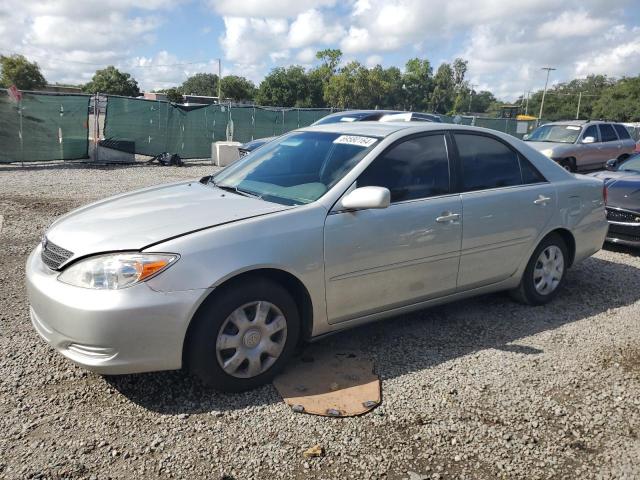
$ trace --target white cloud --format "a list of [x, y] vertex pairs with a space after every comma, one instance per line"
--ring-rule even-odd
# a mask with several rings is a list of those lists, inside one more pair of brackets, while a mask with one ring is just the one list
[[20, 53], [38, 62], [45, 76], [50, 82], [75, 83], [85, 83], [91, 78], [96, 69], [111, 64], [121, 67], [135, 66], [131, 59], [135, 47], [153, 44], [157, 30], [164, 23], [163, 16], [167, 11], [183, 1], [159, 0], [77, 0], [33, 1], [5, 0], [0, 7], [0, 51], [4, 53]]
[[311, 64], [316, 58], [316, 49], [311, 47], [307, 47], [299, 51], [296, 56], [296, 60], [304, 64]]
[[304, 47], [316, 43], [322, 43], [326, 44], [336, 42], [344, 33], [342, 26], [336, 23], [332, 25], [328, 25], [325, 21], [324, 15], [318, 10], [312, 9], [298, 15], [296, 19], [291, 24], [288, 35], [288, 46], [295, 48]]
[[367, 57], [365, 61], [365, 65], [370, 68], [374, 67], [377, 65], [381, 65], [383, 61], [383, 57], [380, 55], [371, 55]]
[[572, 37], [586, 37], [599, 34], [611, 23], [609, 19], [591, 17], [588, 12], [582, 11], [565, 11], [557, 17], [544, 23], [538, 27], [537, 32], [538, 37], [543, 38], [556, 38], [560, 39]]
[[290, 18], [300, 13], [314, 8], [329, 7], [333, 6], [337, 0], [233, 0], [210, 0], [209, 4], [217, 13], [224, 16], [247, 17], [252, 17], [257, 18], [261, 17]]

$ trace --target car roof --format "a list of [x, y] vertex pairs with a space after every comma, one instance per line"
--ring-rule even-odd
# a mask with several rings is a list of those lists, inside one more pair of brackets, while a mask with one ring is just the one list
[[606, 124], [604, 123], [611, 124], [615, 123], [617, 122], [603, 121], [597, 120], [593, 121], [587, 120], [565, 120], [567, 121], [562, 121], [548, 122], [543, 125], [569, 125], [582, 126], [594, 124]]
[[499, 137], [504, 136], [500, 132], [483, 128], [453, 124], [430, 122], [351, 122], [347, 123], [334, 123], [310, 126], [299, 129], [298, 131], [313, 131], [354, 135], [370, 136], [383, 138], [402, 130], [408, 130], [408, 133], [416, 133], [432, 131], [455, 130], [464, 130], [480, 132], [486, 132]]

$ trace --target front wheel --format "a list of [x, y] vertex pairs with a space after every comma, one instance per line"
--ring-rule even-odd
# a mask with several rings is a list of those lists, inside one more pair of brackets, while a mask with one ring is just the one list
[[567, 159], [562, 159], [559, 163], [564, 169], [570, 172], [577, 172], [577, 167], [575, 159], [571, 158], [565, 158]]
[[188, 369], [207, 385], [222, 391], [242, 391], [268, 383], [282, 368], [291, 355], [297, 343], [299, 334], [299, 314], [295, 303], [291, 296], [282, 286], [267, 279], [251, 279], [224, 287], [204, 303], [194, 318], [185, 347]]
[[520, 302], [531, 305], [542, 305], [551, 301], [557, 294], [564, 282], [568, 261], [567, 247], [561, 236], [556, 234], [550, 234], [540, 243], [533, 253], [525, 270], [519, 286], [511, 292], [513, 297]]

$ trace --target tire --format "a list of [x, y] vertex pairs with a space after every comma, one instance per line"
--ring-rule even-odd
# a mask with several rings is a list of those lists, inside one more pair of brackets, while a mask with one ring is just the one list
[[[564, 284], [566, 277], [566, 273], [569, 259], [567, 246], [560, 235], [553, 233], [543, 239], [533, 253], [526, 267], [519, 285], [516, 289], [510, 292], [513, 298], [522, 303], [535, 306], [547, 304], [554, 299]], [[539, 277], [540, 270], [536, 271], [541, 256], [543, 252], [555, 253], [562, 256], [562, 271], [556, 284], [557, 269], [549, 268], [550, 273], [548, 277]], [[544, 288], [544, 284], [548, 285], [549, 291]], [[554, 278], [550, 283], [546, 278]], [[543, 267], [542, 272], [546, 272]], [[537, 283], [539, 288], [535, 287]]]
[[571, 158], [565, 158], [567, 159], [562, 159], [559, 163], [564, 169], [570, 172], [575, 173], [577, 170], [575, 159]]
[[185, 361], [187, 369], [207, 386], [226, 392], [236, 392], [251, 389], [267, 383], [281, 370], [291, 356], [297, 344], [300, 331], [300, 318], [295, 302], [287, 290], [280, 285], [267, 279], [255, 278], [231, 284], [216, 292], [204, 302], [194, 317], [185, 344]]

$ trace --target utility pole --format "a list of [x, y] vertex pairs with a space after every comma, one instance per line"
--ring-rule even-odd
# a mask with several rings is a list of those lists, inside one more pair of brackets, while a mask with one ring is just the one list
[[478, 86], [474, 84], [469, 84], [470, 89], [469, 90], [469, 97], [470, 95], [469, 102], [469, 107], [468, 112], [471, 113], [471, 107], [473, 95], [473, 91], [475, 86]]
[[581, 90], [579, 93], [578, 105], [577, 107], [576, 120], [580, 119], [579, 118], [580, 108], [581, 104], [582, 92]]
[[218, 83], [218, 104], [221, 104], [222, 100], [221, 95], [221, 82], [222, 78], [221, 71], [221, 60], [222, 59], [218, 58], [218, 78], [219, 76]]
[[545, 98], [547, 90], [548, 83], [550, 72], [556, 70], [556, 68], [548, 67], [543, 67], [542, 70], [546, 70], [547, 72], [546, 78], [545, 85], [541, 102], [540, 110], [538, 120], [539, 123], [542, 117], [542, 116]]
[[529, 100], [531, 91], [530, 90], [525, 92], [526, 96], [525, 109], [525, 115], [528, 115]]

